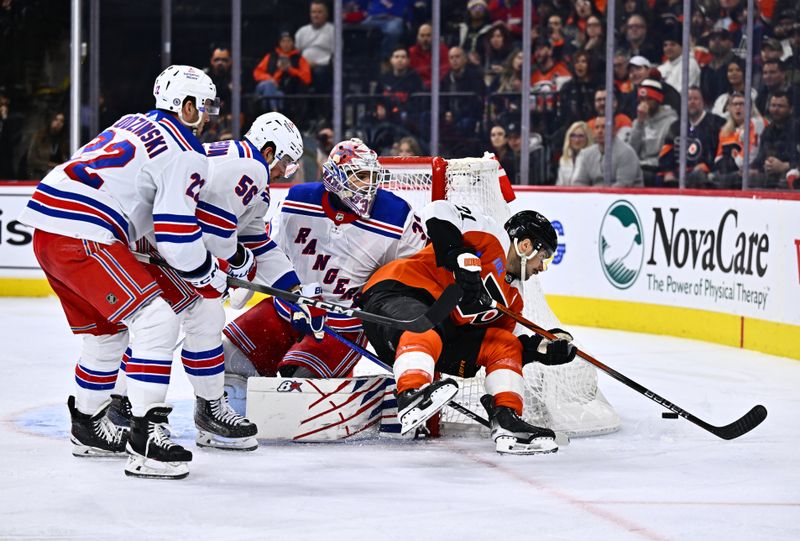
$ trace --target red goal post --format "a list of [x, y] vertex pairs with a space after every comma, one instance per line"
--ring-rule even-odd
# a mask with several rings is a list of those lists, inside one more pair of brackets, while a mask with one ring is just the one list
[[[497, 160], [489, 157], [477, 158], [445, 159], [440, 157], [381, 157], [380, 162], [389, 172], [380, 186], [406, 199], [417, 212], [430, 201], [444, 199], [479, 208], [502, 224], [513, 214], [507, 202], [514, 199], [510, 184], [505, 191], [501, 185], [502, 171]], [[613, 432], [619, 428], [619, 417], [598, 388], [596, 369], [581, 359], [566, 365], [550, 367], [534, 363], [527, 365], [523, 371], [525, 379], [525, 409], [523, 416], [530, 422], [575, 436], [584, 436]], [[564, 327], [548, 306], [537, 276], [533, 276], [523, 284], [524, 316], [545, 328]], [[455, 400], [480, 414], [485, 414], [479, 400], [484, 391], [482, 370], [477, 377], [458, 381], [461, 389]], [[485, 433], [486, 429], [463, 415], [446, 409], [442, 413], [441, 433], [445, 435], [453, 433], [476, 432]]]

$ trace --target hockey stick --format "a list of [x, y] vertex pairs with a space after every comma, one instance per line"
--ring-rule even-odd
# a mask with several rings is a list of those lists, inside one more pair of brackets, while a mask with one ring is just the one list
[[[280, 289], [235, 278], [228, 276], [227, 281], [228, 285], [267, 294], [295, 304], [311, 306], [325, 310], [329, 312], [355, 317], [368, 322], [420, 333], [431, 329], [447, 317], [459, 301], [462, 295], [462, 289], [456, 284], [452, 284], [445, 289], [440, 296], [428, 309], [425, 313], [411, 320], [401, 320], [369, 312], [355, 308], [351, 308], [317, 299], [307, 297]], [[137, 260], [163, 267], [170, 267], [164, 260], [144, 254], [134, 253]]]
[[[324, 325], [324, 331], [337, 340], [385, 370], [392, 373], [392, 367], [383, 362], [370, 352], [344, 337], [339, 334], [328, 326]], [[446, 405], [452, 408], [477, 422], [485, 427], [489, 428], [490, 424], [488, 420], [464, 406], [455, 401], [451, 401]]]
[[[758, 426], [767, 417], [767, 409], [762, 405], [757, 405], [740, 418], [727, 425], [719, 427], [709, 424], [655, 393], [647, 388], [606, 365], [588, 354], [576, 348], [578, 356], [600, 369], [612, 377], [662, 406], [722, 439], [731, 440], [740, 437]], [[523, 317], [511, 311], [500, 304], [493, 306], [503, 314], [510, 317], [534, 332], [550, 340], [557, 340], [558, 337]]]

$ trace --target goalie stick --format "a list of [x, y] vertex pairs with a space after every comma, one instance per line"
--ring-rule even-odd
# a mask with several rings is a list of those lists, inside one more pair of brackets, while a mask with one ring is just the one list
[[[590, 355], [576, 348], [578, 356], [600, 369], [612, 377], [662, 406], [722, 439], [731, 440], [740, 437], [758, 426], [767, 416], [767, 409], [762, 405], [757, 405], [740, 418], [725, 426], [715, 426], [697, 417], [662, 397], [640, 384], [601, 362]], [[492, 306], [505, 315], [513, 319], [534, 332], [550, 340], [558, 340], [556, 336], [520, 315], [497, 303], [496, 303]]]
[[[460, 287], [456, 284], [449, 285], [423, 315], [410, 320], [400, 320], [354, 308], [350, 308], [318, 299], [307, 297], [294, 293], [269, 286], [258, 284], [228, 276], [227, 281], [228, 285], [267, 294], [298, 305], [304, 305], [316, 307], [333, 313], [356, 317], [364, 321], [415, 332], [421, 333], [429, 330], [445, 319], [456, 306], [463, 293]], [[162, 259], [139, 253], [133, 253], [139, 261], [163, 267], [169, 267], [168, 263]]]

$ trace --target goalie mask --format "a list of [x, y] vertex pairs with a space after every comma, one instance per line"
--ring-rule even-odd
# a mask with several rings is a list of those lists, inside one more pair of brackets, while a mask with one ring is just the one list
[[[155, 81], [153, 92], [156, 101], [155, 105], [157, 109], [169, 111], [177, 114], [183, 124], [192, 128], [197, 128], [203, 122], [203, 112], [213, 117], [219, 113], [219, 99], [216, 95], [216, 88], [210, 77], [202, 71], [194, 67], [183, 65], [171, 65], [159, 74]], [[189, 123], [183, 118], [182, 111], [183, 104], [186, 98], [193, 98], [196, 107], [200, 113], [197, 122]]]
[[[517, 213], [507, 220], [504, 227], [512, 241], [517, 254], [521, 259], [521, 277], [524, 282], [526, 261], [536, 256], [540, 251], [544, 251], [544, 260], [548, 261], [554, 256], [557, 246], [557, 234], [549, 220], [537, 211], [525, 210]], [[530, 240], [533, 246], [532, 252], [526, 256], [519, 248], [519, 242], [526, 238]]]
[[354, 138], [335, 145], [323, 167], [322, 177], [324, 186], [326, 190], [336, 195], [344, 204], [361, 217], [369, 217], [378, 187], [384, 179], [386, 172], [380, 164], [376, 153], [368, 147], [359, 139]]

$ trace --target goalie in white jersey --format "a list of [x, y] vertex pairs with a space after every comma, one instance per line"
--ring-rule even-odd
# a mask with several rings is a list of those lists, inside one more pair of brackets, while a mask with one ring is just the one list
[[[426, 239], [420, 219], [405, 200], [378, 187], [386, 172], [379, 163], [376, 154], [357, 138], [335, 144], [323, 169], [323, 182], [293, 186], [271, 223], [270, 236], [288, 256], [303, 284], [320, 283], [322, 299], [340, 304], [353, 304], [363, 285], [376, 269], [394, 259], [411, 255], [424, 247]], [[323, 320], [319, 317], [309, 325], [307, 320], [296, 315], [296, 307], [277, 299], [265, 299], [224, 328], [226, 373], [244, 377], [281, 375], [285, 376], [330, 378], [347, 376], [360, 355], [322, 331]], [[365, 341], [360, 319], [328, 313], [327, 325], [353, 342], [363, 345]], [[247, 298], [236, 299], [237, 292], [232, 300], [243, 306]]]
[[[53, 169], [39, 185], [19, 220], [34, 227], [34, 252], [49, 282], [60, 299], [72, 331], [83, 336], [82, 353], [75, 369], [75, 396], [68, 399], [72, 422], [73, 455], [123, 455], [128, 450], [127, 475], [179, 477], [187, 476], [191, 453], [170, 440], [164, 428], [170, 409], [164, 402], [169, 381], [173, 350], [178, 337], [179, 319], [162, 296], [161, 287], [129, 250], [130, 244], [152, 233], [160, 255], [204, 296], [218, 298], [226, 291], [226, 277], [204, 245], [195, 213], [198, 194], [207, 177], [208, 160], [196, 135], [219, 109], [215, 86], [201, 70], [187, 66], [169, 66], [154, 82], [155, 110], [145, 114], [126, 115], [77, 152], [71, 160]], [[130, 433], [111, 424], [105, 415], [124, 349], [130, 344], [131, 355], [127, 365], [128, 389], [133, 415]]]

